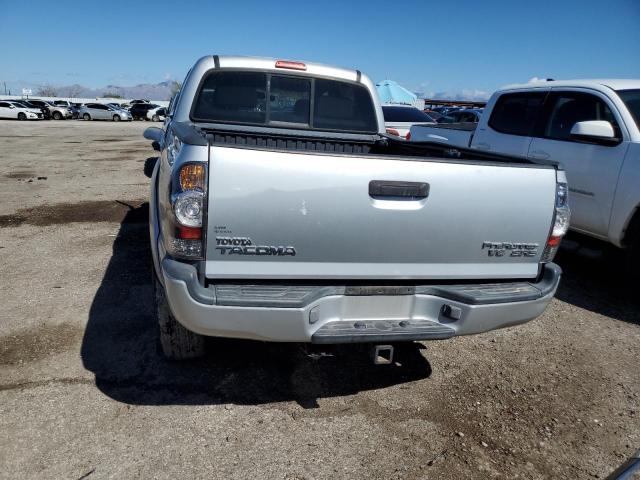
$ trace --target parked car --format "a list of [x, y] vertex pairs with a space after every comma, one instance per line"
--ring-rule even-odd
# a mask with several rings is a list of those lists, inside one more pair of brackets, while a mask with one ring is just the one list
[[392, 135], [398, 136], [402, 138], [407, 139], [411, 126], [415, 124], [432, 124], [436, 122], [432, 117], [415, 107], [410, 105], [383, 105], [382, 108], [385, 122], [386, 132]]
[[437, 122], [439, 118], [443, 117], [444, 115], [436, 111], [428, 109], [427, 109], [423, 111]]
[[452, 111], [438, 119], [436, 123], [478, 123], [482, 114], [483, 109], [462, 109], [460, 110]]
[[120, 121], [131, 121], [132, 117], [130, 113], [122, 109], [117, 109], [108, 105], [97, 103], [86, 103], [80, 108], [79, 115], [85, 120], [112, 120], [117, 122]]
[[38, 109], [29, 108], [17, 102], [9, 101], [0, 101], [0, 118], [7, 119], [30, 120], [34, 120], [43, 119], [44, 117], [43, 113]]
[[166, 108], [164, 107], [155, 107], [157, 108], [150, 109], [147, 111], [146, 116], [147, 119], [156, 122], [160, 121], [164, 121], [166, 114]]
[[490, 100], [478, 124], [450, 129], [445, 125], [412, 127], [412, 140], [440, 142], [451, 146], [516, 156], [527, 159], [540, 159], [559, 162], [565, 167], [569, 185], [569, 197], [572, 208], [571, 229], [607, 242], [626, 250], [628, 257], [627, 267], [632, 272], [640, 272], [640, 166], [640, 155], [640, 80], [578, 80], [574, 81], [552, 81], [508, 87], [496, 92]]
[[51, 118], [48, 107], [40, 105], [37, 105], [29, 100], [19, 99], [14, 99], [10, 101], [18, 103], [26, 108], [34, 110], [39, 110], [43, 115], [43, 119], [49, 119]]
[[130, 110], [129, 110], [134, 120], [146, 120], [148, 111], [159, 107], [159, 105], [152, 104], [148, 103], [136, 103], [131, 105]]
[[53, 104], [60, 107], [66, 107], [71, 110], [72, 114], [72, 118], [76, 119], [79, 115], [79, 108], [75, 106], [75, 104], [69, 101], [65, 100], [57, 100], [53, 102]]
[[30, 103], [26, 100], [18, 99], [11, 99], [6, 101], [12, 102], [18, 106], [41, 113], [42, 115], [42, 119], [46, 119], [50, 118], [49, 115], [48, 109], [39, 107]]
[[105, 105], [107, 105], [116, 109], [119, 109], [126, 110], [128, 109], [121, 104], [114, 102], [110, 102]]
[[149, 100], [143, 99], [133, 99], [135, 100], [131, 100], [129, 103], [131, 106], [135, 104], [149, 104], [150, 102]]
[[374, 83], [359, 71], [291, 61], [244, 57], [206, 56], [192, 67], [163, 127], [149, 127], [144, 134], [161, 150], [151, 178], [150, 229], [156, 313], [163, 352], [171, 358], [189, 358], [203, 353], [203, 335], [273, 341], [324, 344], [361, 342], [370, 344], [374, 353], [384, 352], [390, 362], [392, 342], [438, 339], [484, 332], [525, 322], [539, 316], [550, 302], [560, 279], [560, 268], [551, 262], [567, 225], [566, 184], [563, 170], [552, 162], [464, 151], [452, 158], [450, 147], [414, 145], [386, 134], [385, 121]]
[[49, 101], [37, 99], [29, 99], [28, 102], [32, 105], [42, 108], [46, 109], [48, 112], [48, 116], [56, 120], [68, 119], [73, 117], [73, 112], [69, 107], [56, 105]]
[[432, 109], [434, 111], [444, 116], [445, 115], [449, 113], [460, 109], [460, 107], [452, 106], [443, 106], [439, 107], [436, 107]]

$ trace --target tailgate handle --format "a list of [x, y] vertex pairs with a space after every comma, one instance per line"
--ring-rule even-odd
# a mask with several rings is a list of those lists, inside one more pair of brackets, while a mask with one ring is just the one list
[[426, 198], [429, 194], [430, 187], [428, 183], [422, 182], [387, 181], [385, 180], [373, 180], [369, 182], [369, 195], [372, 197], [384, 197], [405, 198], [417, 200]]

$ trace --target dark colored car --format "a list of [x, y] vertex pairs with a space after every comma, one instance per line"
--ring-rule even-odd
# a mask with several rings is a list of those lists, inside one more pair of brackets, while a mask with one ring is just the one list
[[436, 107], [431, 110], [438, 113], [442, 115], [446, 115], [451, 112], [456, 111], [461, 109], [460, 107], [450, 106], [443, 106], [439, 107]]
[[138, 119], [146, 120], [148, 110], [153, 109], [159, 107], [159, 105], [148, 103], [132, 103], [130, 108], [130, 112], [134, 120], [140, 120]]
[[437, 120], [438, 123], [477, 123], [479, 120], [482, 113], [482, 109], [465, 109], [461, 110], [453, 111], [448, 113], [444, 116]]
[[437, 122], [439, 118], [443, 117], [443, 114], [433, 110], [424, 110], [424, 114], [425, 113], [435, 120]]

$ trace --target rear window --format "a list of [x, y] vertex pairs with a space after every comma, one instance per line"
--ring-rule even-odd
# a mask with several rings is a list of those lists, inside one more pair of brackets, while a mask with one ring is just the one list
[[432, 122], [436, 121], [432, 117], [418, 109], [413, 107], [384, 106], [382, 106], [385, 122]]
[[367, 89], [360, 85], [339, 81], [254, 72], [228, 72], [213, 71], [206, 76], [195, 99], [191, 116], [194, 121], [303, 128], [361, 133], [377, 133], [376, 117], [372, 99]]
[[498, 132], [515, 135], [528, 136], [532, 135], [535, 124], [543, 102], [547, 92], [530, 92], [528, 93], [523, 93], [503, 94], [497, 101], [493, 109], [489, 122], [489, 126]]

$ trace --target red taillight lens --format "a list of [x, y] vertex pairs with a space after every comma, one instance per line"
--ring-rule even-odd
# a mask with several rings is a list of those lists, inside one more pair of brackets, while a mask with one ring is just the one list
[[187, 240], [198, 240], [202, 238], [202, 229], [198, 227], [188, 227], [180, 226], [176, 228], [176, 238]]
[[560, 245], [562, 238], [563, 237], [559, 236], [557, 237], [550, 237], [547, 243], [547, 246], [550, 247], [556, 247]]
[[400, 136], [399, 132], [395, 129], [391, 128], [386, 128], [386, 133], [396, 136]]
[[555, 209], [552, 229], [545, 248], [541, 262], [551, 262], [555, 256], [559, 247], [563, 237], [568, 230], [570, 219], [570, 211], [567, 203], [568, 197], [568, 189], [566, 183], [558, 182], [556, 188], [556, 196]]
[[279, 68], [297, 70], [306, 71], [307, 68], [305, 63], [293, 61], [283, 60], [277, 60], [274, 67]]
[[411, 135], [410, 131], [409, 131], [406, 136], [406, 140], [409, 141], [411, 139]]

